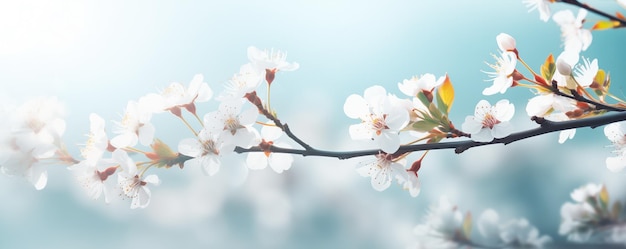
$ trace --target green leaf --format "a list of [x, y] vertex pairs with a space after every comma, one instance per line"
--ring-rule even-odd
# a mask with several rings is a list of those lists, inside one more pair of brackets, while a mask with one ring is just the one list
[[428, 98], [424, 93], [425, 92], [421, 91], [417, 94], [417, 97], [424, 106], [429, 106], [431, 102]]
[[[548, 81], [550, 81], [551, 81], [554, 74], [556, 70], [556, 66], [553, 55], [551, 53], [546, 59], [546, 60], [542, 66], [541, 67], [541, 73], [542, 77]], [[551, 84], [548, 82], [548, 86], [549, 85]]]
[[439, 142], [444, 138], [440, 136], [433, 136], [435, 137], [430, 137], [432, 138], [428, 139], [426, 143], [430, 144], [433, 143], [437, 143]]
[[447, 116], [443, 116], [441, 120], [440, 121], [440, 130], [445, 133], [447, 133], [451, 131], [452, 129], [450, 125], [451, 125], [451, 123], [448, 118]]
[[439, 121], [441, 120], [443, 115], [435, 105], [434, 103], [430, 103], [430, 105], [428, 107], [430, 113], [435, 120]]
[[414, 130], [421, 132], [428, 132], [438, 126], [438, 123], [430, 121], [431, 120], [420, 120], [412, 124]]
[[443, 101], [439, 94], [438, 93], [436, 98], [437, 102], [437, 106], [440, 112], [447, 115], [448, 113], [448, 107]]

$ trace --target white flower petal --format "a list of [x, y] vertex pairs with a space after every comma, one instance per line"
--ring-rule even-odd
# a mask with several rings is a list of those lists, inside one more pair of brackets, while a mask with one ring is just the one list
[[201, 157], [200, 160], [200, 164], [203, 171], [206, 175], [212, 176], [216, 174], [219, 170], [220, 168], [220, 162], [217, 157]]
[[509, 136], [513, 131], [513, 126], [508, 122], [501, 122], [503, 123], [496, 124], [491, 131], [491, 135], [495, 138], [503, 138]]
[[372, 176], [371, 177], [371, 184], [374, 189], [378, 191], [383, 191], [389, 187], [391, 183], [391, 177], [388, 171], [388, 169], [382, 169], [378, 171]]
[[48, 173], [43, 165], [33, 165], [31, 169], [30, 176], [28, 179], [33, 185], [37, 190], [42, 190], [47, 184]]
[[116, 136], [111, 139], [110, 142], [114, 147], [119, 148], [131, 147], [136, 145], [138, 141], [138, 138], [136, 134], [128, 132], [129, 133], [124, 133]]
[[497, 44], [500, 50], [503, 51], [511, 51], [515, 49], [516, 49], [516, 42], [514, 38], [510, 35], [505, 33], [500, 33], [500, 34], [496, 36]]
[[274, 141], [280, 137], [283, 133], [282, 129], [276, 126], [263, 126], [261, 130], [261, 137], [267, 141]]
[[144, 125], [139, 128], [138, 135], [139, 142], [143, 145], [147, 146], [151, 144], [153, 142], [155, 131], [155, 127], [150, 123], [145, 123]]
[[504, 99], [497, 102], [493, 109], [493, 114], [496, 119], [502, 122], [512, 120], [510, 119], [514, 116], [515, 110], [514, 105], [510, 103], [509, 102], [508, 100]]
[[491, 242], [490, 244], [500, 244], [500, 230], [499, 225], [500, 227], [499, 215], [492, 209], [488, 209], [483, 211], [478, 219], [477, 223], [478, 229], [480, 233], [486, 240]]
[[462, 123], [462, 128], [463, 132], [471, 134], [477, 133], [481, 130], [483, 126], [481, 122], [477, 120], [476, 119], [475, 117], [471, 116], [467, 116], [463, 124]]
[[478, 102], [475, 108], [475, 118], [479, 120], [483, 120], [486, 114], [491, 112], [491, 106], [488, 101], [484, 100], [482, 100]]
[[150, 202], [151, 193], [149, 189], [147, 187], [143, 186], [142, 185], [137, 192], [137, 196], [134, 197], [131, 202], [131, 209], [140, 208], [144, 208], [148, 206]]
[[196, 139], [191, 138], [187, 138], [180, 141], [178, 145], [178, 152], [184, 155], [192, 157], [198, 157], [202, 155], [203, 151], [202, 144]]
[[559, 136], [559, 140], [557, 141], [561, 144], [563, 143], [568, 139], [573, 139], [576, 133], [576, 129], [567, 129], [569, 130], [564, 130], [560, 132]]
[[612, 172], [616, 173], [622, 171], [623, 169], [626, 165], [626, 158], [623, 156], [620, 156], [616, 157], [607, 157], [606, 160], [606, 165], [608, 169]]
[[377, 143], [381, 150], [387, 153], [393, 153], [397, 151], [400, 146], [400, 139], [398, 135], [398, 134], [387, 131], [383, 131], [380, 135], [376, 136], [374, 136], [374, 141]]
[[363, 162], [359, 163], [359, 165], [356, 169], [357, 172], [360, 176], [365, 177], [369, 177], [371, 176], [378, 170], [376, 165], [372, 162], [370, 161], [366, 161], [368, 162]]
[[408, 123], [409, 121], [409, 116], [408, 112], [404, 109], [400, 108], [396, 107], [388, 112], [387, 117], [385, 120], [386, 125], [389, 127], [389, 130], [396, 131], [402, 130]]
[[257, 170], [266, 168], [268, 163], [267, 160], [268, 162], [267, 156], [262, 152], [251, 152], [247, 154], [246, 163], [249, 169], [253, 170]]
[[345, 103], [344, 104], [344, 111], [347, 116], [351, 118], [361, 118], [366, 117], [369, 113], [369, 108], [367, 103], [364, 98], [358, 95], [354, 94], [352, 94], [347, 98]]
[[239, 116], [239, 120], [240, 124], [244, 126], [248, 126], [253, 125], [256, 121], [259, 114], [259, 111], [255, 108], [249, 108], [244, 111], [243, 110]]
[[137, 171], [137, 167], [133, 160], [128, 156], [127, 152], [121, 149], [116, 149], [112, 154], [112, 158], [117, 162], [119, 163], [121, 168], [127, 174], [132, 176], [136, 175]]
[[494, 138], [492, 134], [491, 133], [491, 129], [486, 128], [482, 128], [478, 133], [472, 133], [471, 135], [471, 139], [477, 142], [491, 142]]
[[291, 166], [294, 160], [292, 155], [286, 154], [282, 154], [272, 153], [268, 159], [268, 162], [271, 168], [277, 173], [281, 173], [285, 170], [288, 170]]
[[548, 112], [552, 107], [552, 106], [554, 99], [554, 94], [547, 94], [545, 95], [540, 95], [536, 96], [529, 100], [529, 101], [526, 107], [526, 111], [529, 117], [530, 116], [535, 116], [542, 117], [548, 113]]
[[386, 91], [383, 86], [375, 85], [368, 88], [364, 91], [364, 93], [363, 97], [367, 103], [371, 106], [373, 105], [377, 105], [382, 99], [386, 98]]
[[350, 126], [349, 128], [349, 132], [351, 139], [356, 140], [364, 140], [371, 139], [373, 134], [373, 132], [368, 126], [363, 123], [358, 123], [360, 124], [355, 124]]
[[161, 182], [157, 175], [151, 174], [153, 175], [149, 175], [142, 179], [142, 181], [147, 182], [145, 183], [150, 183], [154, 185], [159, 185]]

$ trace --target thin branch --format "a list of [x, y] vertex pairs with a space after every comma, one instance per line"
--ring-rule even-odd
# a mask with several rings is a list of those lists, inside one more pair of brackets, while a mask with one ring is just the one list
[[[583, 119], [558, 122], [550, 121], [540, 117], [534, 117], [531, 119], [541, 125], [536, 128], [520, 132], [514, 133], [506, 137], [494, 140], [490, 142], [477, 142], [469, 140], [461, 141], [401, 146], [395, 154], [401, 154], [409, 152], [432, 150], [454, 149], [457, 154], [461, 153], [471, 148], [495, 144], [509, 144], [514, 142], [549, 133], [571, 129], [587, 127], [594, 128], [616, 122], [621, 121], [626, 121], [626, 111], [614, 114], [593, 117]], [[312, 149], [290, 149], [272, 146], [270, 148], [271, 152], [280, 153], [295, 154], [305, 156], [312, 156], [331, 157], [341, 159], [345, 159], [380, 154], [380, 150], [341, 151], [331, 151]], [[255, 152], [264, 152], [257, 145], [248, 149], [236, 147], [234, 151], [238, 153]]]
[[258, 96], [257, 97], [256, 91], [246, 94], [245, 97], [249, 102], [256, 106], [260, 113], [269, 119], [273, 121], [275, 125], [283, 130], [287, 136], [293, 140], [307, 150], [315, 150], [315, 149], [303, 141], [292, 133], [287, 124], [283, 124], [278, 118], [267, 109], [263, 107], [262, 102]]
[[557, 1], [576, 6], [587, 10], [596, 14], [607, 18], [613, 21], [616, 21], [620, 23], [620, 25], [616, 27], [626, 27], [626, 20], [621, 19], [615, 16], [611, 15], [607, 13], [594, 8], [586, 4], [582, 3], [577, 0], [557, 0]]
[[[608, 105], [595, 101], [585, 98], [577, 93], [575, 90], [571, 90], [572, 95], [569, 95], [559, 90], [557, 86], [553, 86], [552, 91], [557, 95], [572, 99], [577, 101], [582, 102], [589, 104], [594, 105], [596, 110], [602, 110], [618, 112], [622, 112], [626, 111], [626, 110]], [[556, 83], [553, 84], [556, 85]]]

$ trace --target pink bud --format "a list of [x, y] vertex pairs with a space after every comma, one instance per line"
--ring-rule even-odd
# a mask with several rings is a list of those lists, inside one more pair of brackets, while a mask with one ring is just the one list
[[516, 50], [516, 43], [515, 39], [511, 36], [505, 33], [500, 33], [496, 38], [498, 46], [502, 51], [512, 51]]

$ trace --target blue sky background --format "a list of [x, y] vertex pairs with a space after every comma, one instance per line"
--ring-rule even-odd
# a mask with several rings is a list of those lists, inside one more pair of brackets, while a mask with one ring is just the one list
[[[506, 95], [482, 96], [481, 91], [490, 84], [484, 71], [492, 70], [484, 62], [494, 63], [491, 54], [497, 52], [495, 36], [503, 31], [516, 37], [520, 55], [537, 70], [549, 53], [557, 55], [562, 51], [558, 26], [553, 22], [542, 23], [537, 12], [528, 13], [521, 1], [280, 1], [185, 1], [181, 3], [145, 1], [45, 1], [31, 0], [0, 2], [0, 97], [13, 104], [35, 96], [58, 96], [68, 108], [66, 143], [76, 157], [89, 129], [88, 116], [94, 111], [109, 121], [118, 120], [128, 101], [164, 88], [171, 82], [189, 83], [194, 74], [201, 73], [215, 92], [247, 61], [247, 46], [288, 51], [288, 60], [301, 64], [299, 71], [279, 73], [273, 87], [272, 106], [299, 137], [321, 149], [350, 150], [365, 147], [349, 139], [348, 126], [354, 122], [341, 111], [346, 97], [378, 83], [399, 96], [398, 81], [428, 72], [440, 76], [448, 72], [457, 92], [451, 118], [458, 127], [480, 99], [509, 99], [516, 105], [515, 127], [520, 130], [534, 126], [523, 111], [531, 93], [525, 89], [510, 89]], [[89, 200], [64, 166], [50, 166], [48, 186], [40, 192], [20, 178], [0, 177], [0, 248], [171, 248], [178, 245], [184, 248], [402, 248], [416, 241], [411, 229], [420, 223], [429, 206], [445, 194], [464, 211], [470, 211], [477, 217], [484, 209], [493, 208], [505, 219], [524, 217], [558, 241], [559, 210], [573, 189], [589, 182], [606, 183], [613, 198], [625, 200], [623, 174], [609, 173], [603, 162], [610, 153], [609, 142], [600, 130], [580, 129], [575, 139], [559, 146], [556, 133], [504, 146], [497, 145], [472, 149], [458, 156], [451, 151], [431, 151], [420, 171], [422, 194], [414, 199], [396, 183], [383, 193], [371, 189], [369, 179], [358, 176], [353, 166], [365, 158], [346, 160], [297, 157], [291, 170], [279, 175], [267, 170], [250, 172], [245, 182], [237, 178], [236, 164], [211, 178], [192, 168], [153, 171], [164, 181], [152, 189], [153, 199], [148, 209], [130, 210], [125, 200], [110, 204]], [[614, 93], [623, 97], [623, 45], [626, 35], [622, 30], [594, 32], [593, 44], [582, 56], [599, 59], [599, 66], [611, 72]], [[173, 146], [190, 134], [173, 116], [164, 114], [152, 117], [159, 137]], [[613, 12], [619, 8], [613, 1], [592, 1], [593, 6]], [[215, 109], [216, 101], [199, 107], [204, 113]], [[553, 11], [568, 8], [562, 4], [553, 4]], [[590, 13], [587, 26], [599, 18]]]

